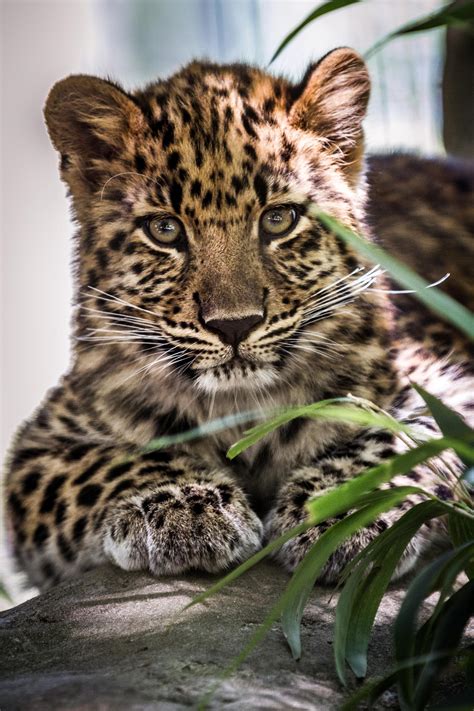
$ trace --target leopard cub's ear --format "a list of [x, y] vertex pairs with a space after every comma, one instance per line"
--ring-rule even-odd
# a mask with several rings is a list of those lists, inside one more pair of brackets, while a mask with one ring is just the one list
[[362, 58], [351, 48], [339, 48], [329, 53], [316, 64], [310, 67], [297, 90], [297, 96], [290, 111], [290, 122], [301, 129], [313, 132], [324, 139], [330, 149], [335, 150], [335, 156], [340, 155], [349, 172], [358, 171], [358, 164], [362, 156], [363, 144], [362, 122], [365, 116], [370, 92], [370, 81], [367, 68]]
[[47, 127], [52, 143], [61, 155], [66, 181], [76, 183], [81, 180], [92, 185], [97, 177], [99, 160], [108, 160], [120, 154], [126, 144], [127, 136], [140, 130], [144, 121], [143, 113], [127, 94], [117, 84], [88, 75], [73, 75], [56, 83], [48, 95], [44, 110]]

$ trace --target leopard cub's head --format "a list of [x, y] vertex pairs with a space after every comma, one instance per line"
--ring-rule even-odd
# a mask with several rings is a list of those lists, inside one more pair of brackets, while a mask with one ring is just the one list
[[144, 90], [129, 93], [113, 82], [85, 75], [72, 76], [54, 85], [44, 109], [51, 140], [61, 155], [61, 173], [72, 194], [74, 213], [80, 225], [78, 240], [78, 336], [88, 342], [80, 346], [108, 353], [111, 363], [130, 366], [147, 378], [176, 377], [203, 392], [270, 388], [285, 372], [297, 368], [328, 369], [329, 344], [347, 342], [353, 332], [367, 325], [367, 310], [353, 304], [351, 289], [359, 261], [309, 213], [313, 202], [345, 223], [360, 228], [362, 196], [362, 124], [369, 95], [369, 77], [364, 63], [352, 49], [337, 49], [310, 68], [298, 86], [246, 65], [190, 64], [169, 79], [150, 84]]

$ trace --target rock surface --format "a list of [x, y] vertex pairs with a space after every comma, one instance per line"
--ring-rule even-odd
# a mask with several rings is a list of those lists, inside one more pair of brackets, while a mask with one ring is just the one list
[[[204, 604], [192, 608], [176, 618], [177, 613], [198, 593], [207, 588], [214, 579], [202, 573], [175, 579], [156, 579], [144, 574], [130, 574], [108, 566], [92, 571], [0, 615], [0, 708], [5, 711], [74, 709], [165, 711], [193, 708], [248, 640], [282, 590], [288, 578], [284, 572], [270, 564], [261, 564]], [[344, 697], [335, 675], [332, 651], [334, 604], [329, 590], [316, 587], [305, 613], [302, 630], [303, 656], [299, 662], [292, 659], [278, 623], [274, 625], [265, 640], [231, 678], [220, 684], [209, 704], [210, 709], [338, 709]], [[376, 621], [371, 648], [371, 673], [383, 674], [390, 662], [391, 634], [389, 628], [403, 595], [403, 589], [393, 589], [384, 599]], [[382, 707], [397, 708], [388, 698]]]

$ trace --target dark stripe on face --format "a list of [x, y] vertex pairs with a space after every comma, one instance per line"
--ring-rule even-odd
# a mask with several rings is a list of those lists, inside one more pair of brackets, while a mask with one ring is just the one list
[[174, 211], [178, 214], [180, 214], [181, 205], [182, 201], [183, 194], [181, 185], [174, 180], [170, 187], [170, 200]]
[[266, 204], [267, 198], [267, 185], [265, 180], [261, 174], [257, 173], [254, 178], [254, 188], [258, 198], [260, 206], [262, 207]]
[[251, 144], [249, 143], [248, 143], [244, 145], [244, 150], [246, 154], [250, 160], [255, 162], [257, 159], [257, 155], [255, 150]]

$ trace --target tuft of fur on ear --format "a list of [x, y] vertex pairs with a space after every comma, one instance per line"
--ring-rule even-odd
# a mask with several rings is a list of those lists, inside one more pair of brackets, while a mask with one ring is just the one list
[[122, 151], [130, 134], [138, 132], [143, 125], [144, 118], [139, 108], [127, 94], [116, 84], [93, 76], [83, 75], [72, 75], [56, 83], [50, 91], [44, 109], [44, 113], [51, 141], [60, 154], [64, 177], [74, 191], [80, 181], [90, 188], [94, 186], [99, 178], [101, 161], [111, 160]]
[[370, 81], [367, 68], [362, 58], [351, 48], [339, 48], [332, 51], [320, 60], [317, 64], [310, 67], [297, 90], [297, 97], [290, 110], [290, 122], [301, 129], [312, 132], [324, 139], [330, 150], [339, 153], [347, 172], [352, 176], [359, 173], [363, 152], [363, 139], [362, 122], [365, 116], [370, 93]]

